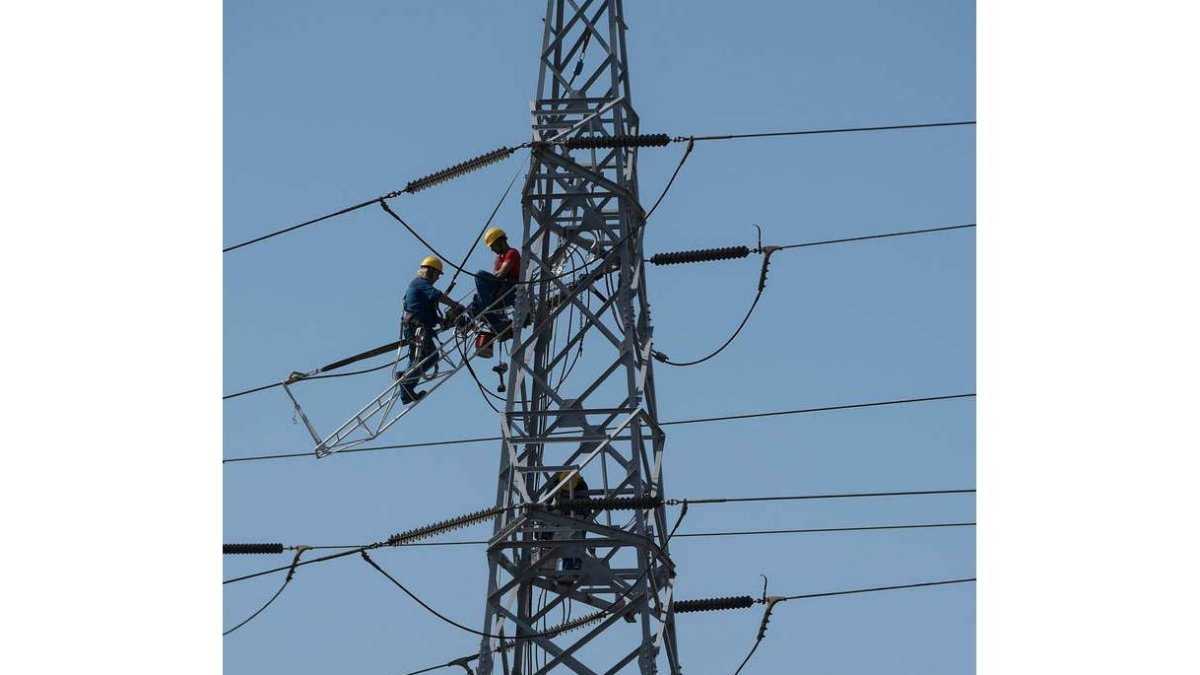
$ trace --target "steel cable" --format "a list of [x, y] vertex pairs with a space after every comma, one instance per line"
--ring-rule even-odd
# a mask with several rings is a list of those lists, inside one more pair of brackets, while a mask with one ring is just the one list
[[964, 578], [960, 579], [899, 585], [842, 591], [802, 594], [781, 597], [783, 601], [799, 599], [806, 599], [875, 592], [884, 591], [925, 587], [975, 582], [977, 578]]
[[[366, 375], [367, 373], [388, 368], [397, 363], [393, 361], [387, 363], [360, 370], [354, 370], [347, 372], [334, 372], [328, 375], [309, 375], [301, 378], [301, 380], [329, 380], [333, 377], [348, 377], [356, 375]], [[283, 386], [283, 382], [277, 382], [274, 384], [266, 384], [262, 387], [258, 387], [233, 394], [227, 394], [221, 397], [222, 401], [233, 399], [265, 390]]]
[[[801, 243], [772, 247], [778, 250], [785, 250], [797, 248], [810, 247], [835, 244], [879, 239], [949, 231], [973, 228], [977, 226], [974, 222], [969, 224], [895, 232], [819, 241]], [[246, 390], [223, 396], [223, 401], [249, 394], [270, 389], [275, 387], [282, 386], [282, 383], [275, 383]], [[761, 293], [756, 298], [750, 309], [735, 333], [722, 347], [728, 346], [748, 320]], [[371, 372], [377, 368], [339, 375], [319, 376], [312, 376], [304, 379], [319, 379], [323, 377], [333, 377]], [[698, 360], [693, 362], [675, 363], [658, 359], [662, 362], [675, 366], [695, 365], [703, 360]], [[659, 199], [659, 203], [670, 186], [670, 182]], [[655, 257], [669, 255], [671, 254], [658, 254], [650, 259], [653, 263]], [[709, 359], [716, 355], [720, 350], [708, 357]], [[586, 264], [582, 267], [586, 272]], [[678, 166], [676, 172], [678, 173]]]
[[[679, 538], [698, 538], [736, 536], [756, 536], [786, 534], [809, 534], [880, 531], [919, 529], [935, 529], [976, 526], [976, 522], [936, 523], [820, 528], [701, 532], [688, 532], [674, 535]], [[354, 554], [362, 550], [371, 550], [371, 545], [319, 545], [308, 547], [312, 550], [321, 550], [344, 549], [337, 553], [299, 563], [298, 566], [324, 562]], [[401, 547], [475, 546], [488, 544], [488, 540], [461, 540], [444, 542], [421, 542], [403, 543]], [[234, 583], [286, 570], [289, 566], [282, 566], [222, 581], [224, 585]], [[587, 540], [559, 540], [559, 543], [582, 543]]]
[[371, 205], [381, 199], [377, 197], [372, 199], [311, 220], [278, 230], [262, 236], [257, 237], [223, 249], [221, 253], [227, 253], [237, 249], [275, 237], [301, 228], [310, 225], [354, 211]]
[[311, 548], [307, 546], [298, 546], [295, 555], [291, 564], [288, 569], [288, 573], [282, 585], [268, 601], [247, 618], [233, 627], [223, 632], [221, 636], [226, 636], [237, 630], [248, 623], [255, 618], [265, 610], [277, 599], [292, 580], [296, 569], [299, 565], [299, 561], [303, 552]]
[[[693, 424], [756, 418], [875, 407], [976, 397], [975, 393], [960, 394], [873, 402], [819, 407], [759, 413], [751, 413], [712, 417], [659, 422], [660, 426]], [[487, 442], [503, 440], [502, 436], [485, 437], [380, 446], [354, 448], [340, 452], [345, 453], [417, 448]], [[223, 459], [223, 463], [255, 461], [304, 457], [312, 457], [312, 452], [305, 452]]]
[[704, 357], [698, 359], [682, 362], [671, 361], [665, 354], [656, 350], [653, 354], [655, 359], [667, 365], [678, 367], [684, 367], [698, 365], [715, 357], [731, 344], [747, 323], [754, 311], [765, 289], [766, 274], [770, 255], [777, 251], [798, 248], [877, 239], [962, 229], [976, 227], [974, 223], [961, 225], [881, 234], [804, 243], [781, 246], [771, 246], [764, 249], [764, 258], [758, 291], [749, 309], [735, 331], [718, 349]]
[[690, 138], [688, 144], [667, 184], [660, 195], [651, 208], [646, 214], [643, 219], [644, 221], [649, 219], [652, 214], [658, 207], [670, 189], [683, 166], [694, 148], [694, 142]]
[[470, 159], [448, 168], [409, 182], [405, 187], [400, 189], [320, 217], [260, 236], [223, 249], [225, 253], [332, 218], [360, 209], [375, 203], [407, 193], [413, 193], [471, 172], [507, 158], [520, 147], [528, 147], [528, 143], [512, 148], [506, 146], [488, 153]]
[[752, 133], [681, 137], [671, 139], [676, 142], [689, 141], [700, 141], [793, 136], [891, 130], [926, 128], [971, 125], [976, 125], [976, 120], [964, 121], [866, 127], [774, 132]]
[[[821, 597], [825, 595], [842, 595], [850, 593], [861, 593], [888, 590], [892, 590], [968, 582], [976, 579], [965, 579], [887, 587], [840, 592], [829, 594], [816, 594], [805, 596], [794, 596], [790, 598], [780, 598], [776, 602], [804, 597]], [[459, 666], [471, 671], [465, 664], [478, 659], [478, 653], [473, 653], [450, 661], [443, 664], [405, 673], [404, 675], [417, 675], [437, 669], [446, 667]], [[762, 640], [758, 639], [752, 648], [749, 655], [743, 660], [742, 664], [735, 673], [740, 671]]]
[[[384, 199], [378, 202], [385, 212], [399, 223], [424, 246], [445, 263], [462, 274], [478, 279], [480, 275], [468, 271], [463, 267], [452, 262], [421, 236], [418, 232], [393, 210], [389, 207]], [[549, 277], [541, 277], [529, 280], [508, 280], [512, 285], [531, 285], [566, 277], [577, 272], [581, 268], [575, 268], [561, 274]]]
[[947, 400], [976, 397], [975, 393], [960, 394], [893, 400], [866, 403], [841, 405], [759, 413], [752, 413], [661, 422], [659, 426], [679, 425], [726, 421], [818, 412], [855, 409]]
[[[932, 523], [890, 525], [787, 529], [730, 531], [696, 532], [677, 533], [676, 538], [700, 538], [738, 536], [755, 536], [785, 534], [810, 534], [921, 529], [933, 529], [967, 527], [974, 527], [978, 524], [972, 521], [962, 522]], [[488, 540], [459, 540], [440, 542], [415, 542], [402, 544], [405, 547], [433, 547], [486, 545]], [[353, 553], [365, 547], [361, 545], [319, 545], [309, 547], [314, 550], [354, 549]], [[584, 543], [588, 540], [565, 539], [556, 541], [560, 543]], [[266, 574], [279, 571], [285, 568], [277, 568], [261, 573]]]
[[961, 225], [914, 230], [836, 239], [787, 245], [776, 247], [780, 250], [860, 241], [921, 234], [972, 228], [976, 227], [975, 222]]
[[[497, 639], [528, 640], [534, 638], [552, 636], [562, 631], [554, 629], [540, 633], [532, 633], [510, 637], [501, 634], [491, 634], [478, 631], [452, 620], [438, 612], [423, 601], [410, 591], [406, 587], [380, 567], [370, 558], [365, 549], [359, 551], [364, 560], [387, 578], [421, 606], [441, 620], [464, 631], [486, 638]], [[612, 614], [615, 610], [628, 609], [628, 607], [618, 607], [614, 610], [615, 606], [626, 598], [644, 579], [654, 567], [647, 565], [645, 570], [621, 595], [616, 598], [610, 606], [597, 613], [593, 620]], [[656, 559], [662, 559], [664, 550], [678, 528], [687, 512], [686, 502], [683, 509], [672, 530], [664, 540], [664, 544], [655, 551]]]
[[[845, 493], [755, 497], [721, 498], [693, 499], [686, 500], [692, 504], [734, 503], [749, 502], [809, 500], [819, 500], [849, 498], [885, 497], [904, 496], [917, 496], [976, 493], [977, 489], [946, 489], [940, 490], [904, 491], [896, 492]], [[671, 505], [682, 500], [668, 500], [664, 503]]]
[[[670, 140], [676, 142], [688, 141], [690, 147], [696, 141], [724, 140], [750, 138], [760, 138], [857, 132], [926, 128], [968, 125], [975, 125], [976, 121], [968, 121], [848, 128], [774, 132], [677, 137]], [[225, 253], [338, 216], [354, 211], [395, 196], [406, 191], [414, 190], [404, 189], [351, 206], [320, 217], [279, 230], [223, 249]], [[513, 149], [503, 148], [510, 151], [505, 157], [510, 155]], [[431, 178], [439, 174], [433, 174], [425, 179]], [[482, 157], [490, 157], [492, 153]]]
[[[510, 192], [517, 178], [521, 175], [522, 167], [519, 167], [499, 200], [463, 259], [461, 265], [465, 265], [481, 240]], [[457, 278], [462, 270], [457, 268], [447, 287], [445, 293], [447, 294], [451, 293], [455, 285]]]
[[754, 311], [762, 296], [763, 291], [761, 288], [756, 294], [753, 301], [744, 317], [736, 329], [723, 344], [714, 351], [703, 357], [685, 362], [678, 362], [672, 361], [664, 354], [656, 350], [652, 352], [652, 356], [661, 363], [676, 367], [686, 367], [701, 364], [717, 356], [733, 342], [747, 323]]
[[754, 653], [765, 637], [767, 624], [769, 620], [770, 614], [776, 604], [790, 600], [799, 599], [804, 599], [905, 589], [963, 583], [976, 581], [975, 577], [967, 579], [961, 579], [871, 588], [787, 596], [766, 596], [760, 601], [766, 604], [759, 631], [754, 644], [733, 675], [738, 675]]

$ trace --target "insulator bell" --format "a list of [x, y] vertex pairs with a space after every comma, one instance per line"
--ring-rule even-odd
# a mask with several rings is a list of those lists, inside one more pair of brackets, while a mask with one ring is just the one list
[[673, 612], [680, 613], [748, 608], [754, 604], [754, 600], [751, 596], [724, 597], [677, 601], [673, 603]]
[[223, 554], [276, 554], [284, 552], [284, 547], [282, 543], [236, 543], [232, 544], [223, 544]]
[[479, 169], [483, 167], [505, 159], [514, 152], [515, 148], [503, 147], [491, 152], [470, 159], [448, 168], [409, 182], [401, 192], [414, 193]]
[[608, 137], [602, 136], [580, 136], [569, 138], [562, 142], [563, 146], [573, 149], [610, 148], [623, 147], [658, 147], [665, 146], [670, 143], [670, 137], [666, 134], [646, 134], [628, 135], [622, 134]]
[[504, 507], [493, 507], [433, 524], [413, 529], [393, 535], [387, 540], [386, 545], [391, 546], [397, 546], [438, 534], [468, 526], [487, 519], [496, 515], [503, 511]]
[[573, 511], [596, 510], [634, 510], [655, 508], [663, 503], [661, 497], [619, 497], [598, 499], [586, 498], [567, 499], [555, 502], [558, 507]]
[[664, 265], [713, 261], [731, 259], [743, 258], [749, 255], [750, 249], [745, 246], [732, 246], [719, 248], [681, 251], [654, 254], [648, 261], [656, 265]]

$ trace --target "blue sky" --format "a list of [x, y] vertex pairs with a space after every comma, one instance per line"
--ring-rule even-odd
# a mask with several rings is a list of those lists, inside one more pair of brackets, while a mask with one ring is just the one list
[[[534, 94], [544, 3], [229, 2], [224, 23], [224, 241], [227, 245], [366, 199], [478, 153], [528, 139], [528, 103]], [[682, 135], [975, 120], [974, 6], [968, 2], [846, 2], [708, 3], [626, 3], [633, 101], [645, 131]], [[663, 420], [975, 392], [975, 230], [959, 231], [785, 251], [774, 257], [767, 289], [754, 318], [726, 353], [697, 368], [655, 370]], [[754, 222], [764, 227], [764, 243], [784, 244], [975, 222], [975, 130], [955, 128], [699, 143], [646, 232], [646, 252], [754, 243]], [[224, 390], [229, 392], [272, 382], [394, 339], [400, 294], [425, 250], [379, 210], [368, 209], [224, 255]], [[665, 474], [669, 496], [684, 498], [963, 488], [975, 487], [974, 401], [965, 400], [669, 428]], [[326, 545], [362, 543], [491, 504], [498, 447], [481, 444], [224, 465], [224, 540]], [[226, 672], [402, 673], [475, 651], [477, 638], [437, 622], [356, 558], [305, 567], [273, 606], [223, 642]], [[798, 594], [975, 576], [974, 528], [890, 532], [681, 539], [673, 545], [680, 599], [757, 593], [765, 573], [775, 594]], [[777, 608], [768, 637], [745, 672], [963, 673], [974, 663], [974, 586], [963, 585], [786, 603]], [[735, 327], [753, 296], [759, 268], [756, 259], [649, 269], [657, 347], [679, 360], [709, 352]], [[693, 507], [681, 532], [974, 521], [972, 495]], [[462, 255], [523, 159], [517, 158], [393, 204], [438, 247]], [[482, 617], [485, 559], [480, 547], [431, 547], [382, 551], [375, 558], [439, 610], [471, 626]], [[296, 452], [312, 447], [277, 389], [224, 403], [224, 457]], [[391, 444], [497, 434], [497, 421], [469, 381], [453, 381], [381, 440]], [[683, 667], [692, 672], [732, 672], [753, 641], [761, 612], [755, 609], [678, 617]], [[303, 384], [296, 389], [323, 429], [339, 423], [387, 383], [381, 375]], [[239, 622], [275, 592], [279, 577], [224, 586], [224, 628]], [[683, 150], [677, 145], [640, 154], [641, 192], [656, 198]], [[280, 557], [225, 560], [225, 578], [284, 563]], [[511, 197], [496, 222], [516, 230], [520, 211]], [[445, 538], [478, 539], [486, 527]], [[488, 256], [476, 252], [472, 266], [489, 266]]]

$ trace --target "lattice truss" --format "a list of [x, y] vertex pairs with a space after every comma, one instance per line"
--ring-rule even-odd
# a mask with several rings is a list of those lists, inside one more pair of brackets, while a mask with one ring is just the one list
[[[548, 0], [537, 97], [532, 105], [533, 149], [523, 199], [522, 279], [528, 281], [517, 297], [498, 480], [497, 507], [503, 507], [488, 547], [489, 572], [485, 614], [479, 673], [544, 673], [556, 669], [590, 674], [619, 672], [635, 662], [641, 673], [657, 672], [660, 661], [673, 674], [679, 670], [670, 600], [674, 574], [666, 546], [668, 527], [661, 501], [664, 434], [658, 425], [651, 354], [651, 325], [642, 258], [643, 209], [638, 200], [635, 148], [568, 149], [555, 142], [574, 137], [602, 138], [638, 134], [638, 119], [631, 105], [621, 1]], [[560, 500], [570, 498], [661, 498], [632, 510], [570, 508]], [[544, 628], [577, 603], [597, 608], [569, 633]], [[584, 338], [589, 336], [587, 356], [567, 380], [566, 362], [578, 358]]]
[[[302, 379], [306, 374], [296, 373], [282, 384], [292, 403], [295, 413], [303, 422], [306, 429], [315, 442], [314, 451], [318, 459], [335, 452], [349, 450], [376, 439], [413, 410], [423, 399], [407, 403], [402, 402], [400, 377], [405, 372], [406, 344], [399, 344], [392, 371], [391, 383], [333, 432], [324, 435], [318, 431], [299, 402], [290, 385]], [[479, 358], [473, 349], [468, 351], [457, 335], [447, 333], [443, 335], [435, 335], [432, 340], [433, 351], [418, 360], [417, 367], [429, 366], [420, 379], [427, 387], [427, 394], [433, 394], [448, 380], [465, 368], [470, 368], [468, 361]]]

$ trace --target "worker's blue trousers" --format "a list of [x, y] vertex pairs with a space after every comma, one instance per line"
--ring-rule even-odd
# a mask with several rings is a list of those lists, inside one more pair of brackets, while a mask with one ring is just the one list
[[476, 285], [476, 293], [470, 305], [471, 315], [477, 315], [485, 310], [489, 312], [501, 310], [512, 304], [515, 295], [513, 291], [515, 286], [511, 281], [497, 277], [492, 272], [480, 271], [475, 275]]
[[435, 345], [434, 336], [434, 329], [431, 325], [421, 332], [424, 337], [417, 339], [417, 328], [420, 324], [415, 321], [411, 321], [404, 324], [403, 338], [408, 341], [408, 367], [400, 382], [402, 402], [407, 402], [415, 396], [415, 388], [419, 382], [422, 374], [433, 367], [437, 362], [440, 356]]

